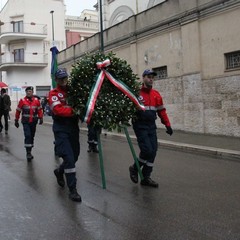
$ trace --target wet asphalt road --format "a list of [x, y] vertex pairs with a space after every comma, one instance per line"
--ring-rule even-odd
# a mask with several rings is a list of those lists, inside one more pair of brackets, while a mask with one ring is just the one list
[[[106, 182], [106, 189], [102, 188], [101, 176], [98, 155], [87, 153], [86, 132], [81, 132], [81, 154], [77, 164], [78, 189], [83, 199], [83, 203], [75, 203], [69, 200], [67, 188], [61, 189], [57, 184], [53, 172], [60, 160], [54, 157], [53, 148], [53, 135], [50, 125], [38, 126], [33, 153], [34, 157], [32, 163], [28, 164], [25, 158], [25, 150], [23, 146], [23, 136], [22, 128], [16, 129], [11, 124], [8, 136], [0, 133], [0, 240], [50, 240], [54, 239], [63, 240], [153, 240], [240, 240], [240, 163], [216, 158], [163, 149], [159, 149], [152, 178], [159, 182], [159, 189], [150, 189], [131, 182], [129, 178], [128, 169], [133, 160], [127, 143], [124, 139], [108, 136], [102, 136]], [[135, 147], [137, 153], [139, 148]]]

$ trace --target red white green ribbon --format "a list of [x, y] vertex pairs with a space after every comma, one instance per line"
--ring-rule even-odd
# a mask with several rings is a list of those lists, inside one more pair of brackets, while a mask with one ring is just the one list
[[115, 86], [127, 96], [131, 99], [131, 101], [140, 109], [145, 111], [145, 107], [139, 102], [137, 98], [125, 84], [121, 81], [117, 80], [107, 71], [104, 68], [110, 65], [111, 63], [109, 59], [104, 60], [106, 61], [96, 63], [98, 69], [102, 70], [101, 71], [97, 77], [96, 83], [93, 86], [91, 90], [89, 98], [87, 103], [85, 116], [83, 120], [88, 124], [89, 124], [93, 113], [96, 101], [104, 79], [105, 77]]

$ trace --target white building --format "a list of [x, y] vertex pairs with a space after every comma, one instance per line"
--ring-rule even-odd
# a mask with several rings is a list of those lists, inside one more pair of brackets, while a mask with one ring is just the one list
[[2, 81], [8, 84], [9, 94], [13, 102], [25, 95], [25, 88], [30, 85], [34, 87], [35, 93], [44, 97], [51, 87], [51, 77], [50, 73], [51, 65], [51, 55], [50, 48], [55, 44], [59, 50], [64, 49], [66, 45], [64, 23], [65, 25], [65, 13], [66, 9], [63, 0], [8, 0], [0, 13], [0, 41], [1, 47], [0, 68], [2, 79]]
[[77, 43], [80, 41], [84, 40], [93, 35], [99, 31], [98, 12], [95, 10], [90, 10], [86, 9], [84, 10], [83, 10], [80, 16], [69, 16], [67, 15], [65, 19], [66, 39], [66, 46], [68, 47]]
[[[166, 1], [167, 0], [130, 0], [132, 1], [126, 0], [102, 0], [103, 23], [103, 29], [105, 29], [114, 25], [127, 19], [131, 16], [137, 14], [150, 8], [156, 5]], [[97, 7], [99, 4], [99, 0], [98, 1]]]

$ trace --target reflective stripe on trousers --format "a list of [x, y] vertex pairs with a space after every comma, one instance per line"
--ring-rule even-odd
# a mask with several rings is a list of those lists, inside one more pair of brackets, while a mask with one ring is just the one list
[[23, 129], [25, 138], [24, 141], [24, 146], [27, 147], [33, 147], [34, 145], [34, 139], [36, 130], [36, 126], [37, 122], [32, 122], [30, 123], [23, 123]]

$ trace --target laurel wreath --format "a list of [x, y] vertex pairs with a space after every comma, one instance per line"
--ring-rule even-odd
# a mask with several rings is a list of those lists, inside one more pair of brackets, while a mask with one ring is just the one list
[[[87, 54], [74, 64], [69, 77], [68, 102], [74, 109], [81, 119], [84, 119], [87, 104], [91, 91], [92, 87], [95, 83], [100, 70], [96, 68], [96, 63], [104, 61], [106, 59], [110, 59], [111, 65], [107, 66], [106, 69], [114, 78], [121, 81], [131, 89], [132, 93], [137, 97], [140, 90], [141, 85], [136, 74], [135, 75], [127, 61], [119, 58], [113, 53], [104, 54], [100, 52], [93, 54]], [[101, 89], [97, 98], [94, 110], [89, 124], [95, 126], [111, 131], [115, 129], [120, 130], [122, 125], [129, 125], [130, 119], [134, 118], [137, 109], [131, 100], [112, 84], [108, 79], [104, 79]]]

